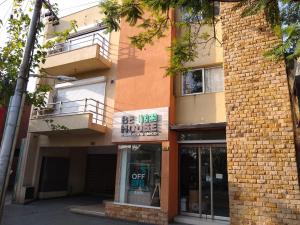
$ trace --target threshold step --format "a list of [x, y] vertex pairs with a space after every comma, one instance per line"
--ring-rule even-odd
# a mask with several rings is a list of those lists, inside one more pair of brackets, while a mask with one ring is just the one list
[[78, 206], [72, 207], [70, 208], [70, 212], [84, 215], [99, 216], [104, 217], [105, 215], [105, 213], [103, 205], [88, 205], [86, 206]]
[[229, 221], [213, 220], [209, 219], [201, 218], [190, 216], [177, 216], [174, 218], [174, 222], [176, 222], [172, 225], [186, 224], [197, 225], [229, 225], [230, 223]]

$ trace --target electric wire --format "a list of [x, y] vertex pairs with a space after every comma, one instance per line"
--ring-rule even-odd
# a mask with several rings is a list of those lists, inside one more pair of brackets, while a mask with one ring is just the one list
[[0, 6], [6, 2], [9, 0], [5, 0], [1, 2], [0, 5]]
[[3, 21], [5, 21], [2, 25], [1, 29], [0, 30], [0, 34], [5, 28], [6, 30], [6, 26], [9, 20], [10, 15], [12, 12], [13, 6], [13, 2], [11, 2], [10, 7], [9, 5], [8, 9], [3, 18]]
[[99, 1], [94, 1], [92, 2], [86, 3], [75, 6], [70, 7], [61, 9], [60, 8], [59, 12], [64, 11], [70, 9], [77, 8], [83, 6], [92, 4], [99, 3]]

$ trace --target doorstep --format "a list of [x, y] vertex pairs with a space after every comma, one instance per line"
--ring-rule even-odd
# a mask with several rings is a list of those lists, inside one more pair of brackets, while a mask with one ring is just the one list
[[70, 211], [74, 213], [86, 215], [99, 216], [104, 217], [105, 215], [105, 211], [104, 204], [95, 204], [97, 205], [92, 205], [78, 206], [74, 206], [70, 208]]
[[177, 216], [174, 218], [174, 222], [179, 223], [185, 224], [198, 225], [228, 225], [231, 223], [228, 221], [214, 220], [202, 218], [194, 217], [190, 216], [186, 216], [180, 215], [181, 216]]

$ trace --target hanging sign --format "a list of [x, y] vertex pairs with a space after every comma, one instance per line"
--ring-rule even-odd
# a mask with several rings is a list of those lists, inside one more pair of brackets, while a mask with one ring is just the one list
[[120, 112], [115, 113], [113, 119], [113, 132], [112, 136], [113, 142], [122, 142], [143, 141], [147, 141], [168, 140], [168, 107], [163, 108], [159, 108], [143, 110]]

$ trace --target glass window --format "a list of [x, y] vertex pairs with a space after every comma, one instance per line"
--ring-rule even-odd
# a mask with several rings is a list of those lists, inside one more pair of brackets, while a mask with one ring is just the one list
[[120, 203], [126, 203], [139, 205], [152, 206], [160, 207], [160, 200], [161, 160], [161, 144], [143, 144], [141, 145], [120, 145], [119, 150], [121, 151], [122, 157], [120, 179]]
[[219, 67], [215, 67], [217, 68], [211, 68], [205, 69], [205, 91], [206, 93], [215, 92], [220, 92], [224, 91], [224, 77], [223, 68]]
[[184, 75], [183, 76], [183, 95], [187, 95], [201, 93], [221, 92], [224, 91], [224, 75], [223, 68], [221, 67], [217, 67], [213, 68], [209, 68], [193, 70], [190, 71]]
[[[198, 22], [202, 20], [203, 20], [203, 11], [199, 10], [201, 11], [196, 12], [196, 10], [189, 8], [185, 7], [181, 7], [180, 9], [181, 21], [193, 23], [194, 22]], [[214, 1], [214, 4], [211, 3], [211, 6], [213, 6], [213, 11], [215, 16], [219, 16], [220, 14], [220, 2], [216, 1]]]
[[226, 138], [226, 133], [225, 129], [221, 129], [219, 130], [207, 130], [203, 131], [187, 132], [179, 132], [177, 136], [177, 140], [179, 141], [196, 140], [225, 140]]
[[197, 70], [190, 71], [185, 75], [183, 77], [183, 92], [185, 95], [197, 93], [203, 93], [203, 71], [204, 73], [203, 69], [201, 69]]

